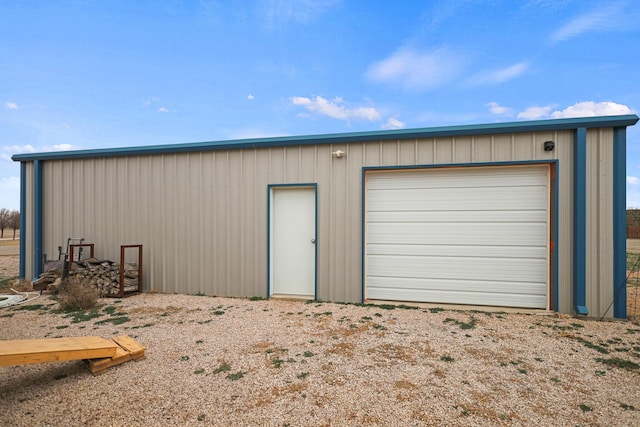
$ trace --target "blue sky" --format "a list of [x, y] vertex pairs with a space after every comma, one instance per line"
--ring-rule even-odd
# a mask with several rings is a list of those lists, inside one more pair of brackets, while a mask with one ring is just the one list
[[[566, 0], [353, 1], [345, 0], [127, 1], [0, 1], [0, 207], [19, 209], [19, 165], [9, 159], [15, 153], [192, 142], [286, 135], [300, 135], [618, 114], [640, 113], [640, 2], [633, 0], [610, 1]], [[628, 129], [627, 168], [628, 206], [640, 207], [640, 125]]]

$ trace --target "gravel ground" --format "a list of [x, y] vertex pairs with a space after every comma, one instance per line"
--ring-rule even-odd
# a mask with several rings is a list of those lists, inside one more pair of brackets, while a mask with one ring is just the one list
[[0, 367], [0, 425], [22, 426], [253, 425], [265, 426], [420, 425], [599, 425], [640, 426], [640, 326], [631, 322], [602, 322], [568, 317], [421, 308], [363, 307], [343, 304], [221, 298], [146, 293], [123, 299], [103, 300], [92, 319], [56, 312], [57, 302], [45, 295], [25, 305], [0, 309], [0, 340], [95, 335], [107, 338], [127, 334], [146, 346], [146, 359], [110, 368], [105, 374], [93, 377], [81, 361]]

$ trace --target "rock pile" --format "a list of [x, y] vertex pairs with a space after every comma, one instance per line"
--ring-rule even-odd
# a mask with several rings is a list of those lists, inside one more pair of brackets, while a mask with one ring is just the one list
[[[74, 261], [69, 267], [69, 277], [75, 277], [77, 281], [85, 286], [88, 286], [98, 290], [100, 296], [114, 296], [120, 294], [120, 264], [109, 260], [101, 260], [94, 258], [84, 259], [86, 260]], [[56, 292], [61, 284], [64, 265], [63, 261], [49, 261], [45, 263], [45, 270], [38, 279], [32, 282], [34, 290], [50, 290]], [[139, 275], [139, 271], [137, 263], [125, 263], [123, 267], [124, 269], [124, 293], [138, 292]]]

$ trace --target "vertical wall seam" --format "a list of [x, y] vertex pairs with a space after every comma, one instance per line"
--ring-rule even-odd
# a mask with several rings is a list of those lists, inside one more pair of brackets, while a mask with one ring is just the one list
[[586, 303], [586, 224], [586, 172], [586, 141], [586, 128], [579, 128], [575, 130], [574, 145], [574, 261], [573, 265], [574, 273], [574, 307], [576, 314], [587, 315], [588, 311]]

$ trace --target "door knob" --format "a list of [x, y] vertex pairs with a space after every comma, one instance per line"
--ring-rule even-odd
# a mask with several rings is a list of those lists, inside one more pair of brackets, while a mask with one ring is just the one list
[[312, 244], [315, 244], [316, 243], [316, 239], [314, 238], [312, 238], [311, 241]]

